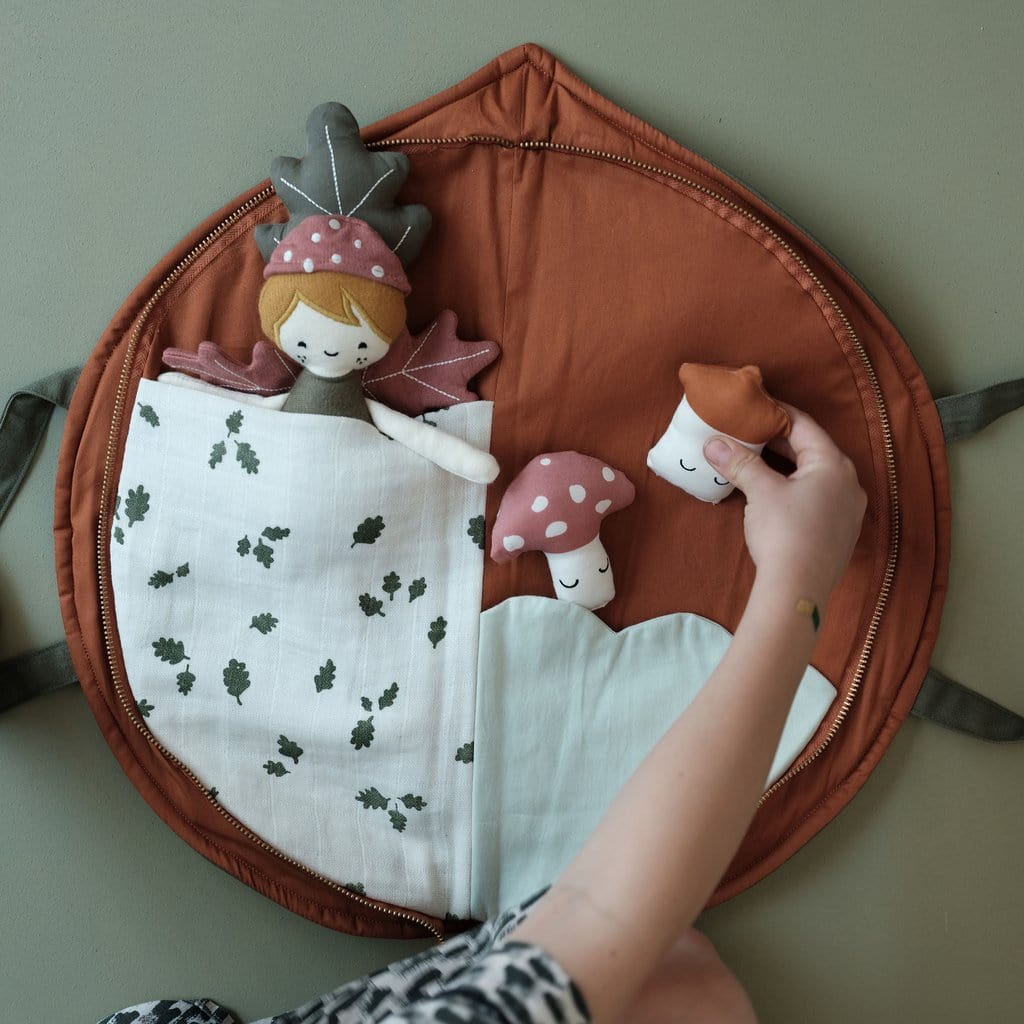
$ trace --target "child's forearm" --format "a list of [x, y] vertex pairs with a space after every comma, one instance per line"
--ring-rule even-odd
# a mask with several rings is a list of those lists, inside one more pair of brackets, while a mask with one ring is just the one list
[[515, 937], [536, 942], [554, 954], [572, 975], [578, 962], [594, 978], [593, 964], [604, 962], [607, 970], [595, 972], [599, 985], [636, 984], [669, 944], [692, 923], [728, 865], [755, 811], [792, 699], [814, 646], [815, 632], [811, 620], [794, 610], [798, 599], [822, 600], [795, 577], [756, 580], [741, 622], [723, 660], [688, 709], [675, 721], [618, 795], [593, 835]]

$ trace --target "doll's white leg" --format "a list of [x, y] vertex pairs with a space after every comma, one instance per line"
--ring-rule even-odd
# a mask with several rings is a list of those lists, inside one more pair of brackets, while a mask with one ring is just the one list
[[492, 455], [475, 447], [464, 440], [419, 420], [411, 418], [369, 398], [367, 404], [375, 426], [381, 431], [405, 447], [429, 460], [443, 469], [471, 482], [489, 484], [496, 478], [499, 472], [499, 466]]

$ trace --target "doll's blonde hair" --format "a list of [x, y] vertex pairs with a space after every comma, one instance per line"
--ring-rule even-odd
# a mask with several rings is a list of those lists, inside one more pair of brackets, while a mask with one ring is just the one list
[[262, 328], [267, 338], [279, 345], [279, 329], [300, 301], [324, 315], [344, 324], [354, 325], [364, 322], [386, 343], [390, 344], [405, 326], [406, 312], [404, 296], [395, 288], [357, 276], [338, 272], [323, 271], [306, 274], [273, 274], [267, 278], [261, 290], [258, 305]]

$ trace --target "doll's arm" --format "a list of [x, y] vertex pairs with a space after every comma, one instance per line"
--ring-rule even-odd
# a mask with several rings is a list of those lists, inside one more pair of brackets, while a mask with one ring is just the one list
[[496, 478], [499, 472], [499, 466], [492, 455], [447, 432], [407, 416], [371, 399], [366, 400], [374, 425], [381, 431], [408, 449], [436, 464], [441, 468], [471, 482], [489, 484]]

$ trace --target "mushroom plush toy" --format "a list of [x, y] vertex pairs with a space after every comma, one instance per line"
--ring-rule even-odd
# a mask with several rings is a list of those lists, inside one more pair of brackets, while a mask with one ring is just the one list
[[541, 551], [546, 555], [557, 598], [594, 610], [604, 607], [614, 596], [614, 582], [609, 558], [599, 536], [602, 523], [611, 514], [633, 503], [635, 488], [624, 474], [601, 460], [572, 451], [541, 454], [529, 462], [508, 487], [502, 499], [492, 533], [491, 557], [498, 563], [506, 563], [525, 551]]
[[784, 407], [765, 392], [759, 368], [747, 365], [739, 369], [685, 362], [679, 369], [679, 378], [683, 385], [684, 395], [665, 433], [648, 454], [647, 464], [657, 474], [695, 497], [710, 503], [718, 503], [733, 491], [734, 485], [718, 475], [703, 456], [704, 443], [713, 436], [726, 435], [759, 455], [770, 439], [790, 434], [791, 419]]

